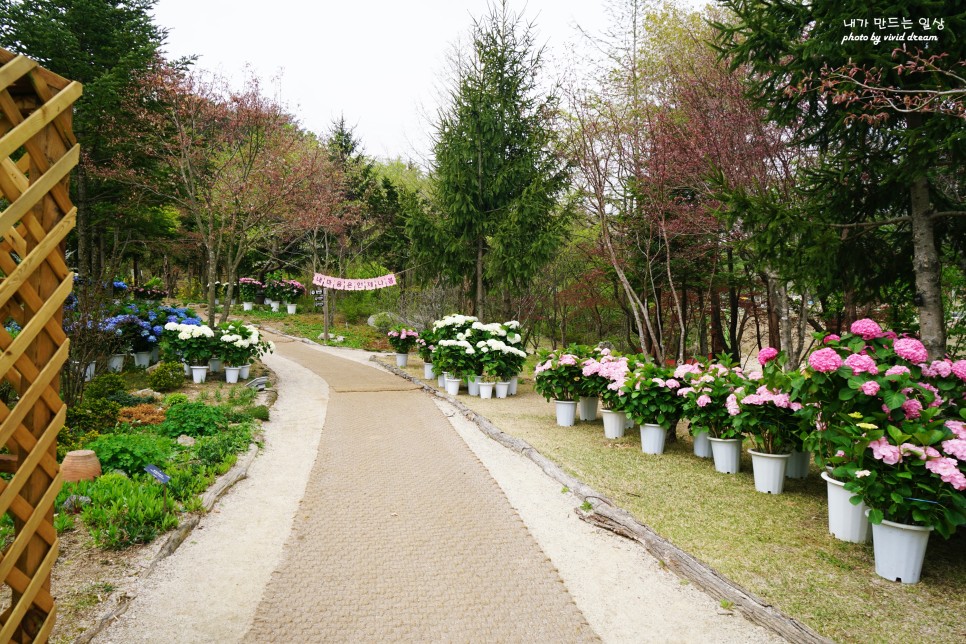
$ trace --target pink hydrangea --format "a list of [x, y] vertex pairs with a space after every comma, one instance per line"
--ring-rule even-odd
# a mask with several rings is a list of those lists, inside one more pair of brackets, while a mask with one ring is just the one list
[[706, 394], [702, 394], [697, 398], [696, 403], [699, 407], [703, 408], [712, 402], [711, 398]]
[[950, 367], [952, 373], [957, 376], [960, 380], [966, 381], [966, 360], [959, 360], [952, 363]]
[[847, 366], [851, 367], [853, 371], [853, 375], [858, 375], [862, 373], [868, 373], [874, 375], [878, 375], [878, 368], [874, 360], [869, 355], [855, 354], [851, 354], [846, 358], [845, 363]]
[[793, 411], [797, 411], [801, 410], [804, 406], [800, 403], [796, 402], [791, 402], [789, 405], [789, 409]]
[[932, 378], [940, 377], [941, 378], [946, 378], [950, 376], [952, 372], [952, 362], [948, 360], [939, 360], [933, 361], [930, 365], [922, 367], [922, 372], [924, 376]]
[[885, 373], [886, 376], [906, 374], [910, 373], [910, 370], [906, 367], [901, 365], [897, 365], [888, 369]]
[[887, 339], [894, 340], [898, 337], [896, 333], [893, 331], [886, 331], [882, 333], [881, 337]]
[[545, 363], [536, 365], [534, 370], [535, 374], [539, 374], [543, 372], [552, 368], [552, 360], [548, 359]]
[[827, 344], [827, 343], [835, 341], [839, 341], [841, 339], [839, 335], [835, 334], [827, 334], [823, 339], [823, 343]]
[[690, 387], [683, 387], [678, 390], [677, 393], [678, 396], [685, 396], [695, 391], [694, 390], [694, 389]]
[[835, 371], [842, 366], [843, 362], [841, 358], [835, 350], [831, 348], [824, 348], [816, 351], [811, 354], [808, 359], [809, 365], [816, 371], [826, 373]]
[[850, 328], [851, 333], [862, 336], [866, 340], [870, 340], [879, 337], [882, 333], [881, 327], [874, 321], [868, 318], [864, 318], [854, 322]]
[[955, 459], [942, 457], [930, 460], [925, 464], [926, 469], [940, 476], [943, 481], [952, 485], [957, 490], [966, 490], [966, 475], [958, 468], [958, 464]]
[[742, 404], [757, 405], [761, 405], [765, 403], [765, 398], [755, 393], [744, 397], [741, 402]]
[[563, 354], [559, 359], [558, 364], [564, 366], [573, 366], [577, 364], [577, 357], [571, 354]]
[[917, 458], [920, 460], [926, 460], [926, 448], [909, 443], [904, 443], [898, 447], [903, 456], [912, 456]]
[[954, 456], [960, 460], [966, 462], [966, 440], [960, 438], [943, 441], [942, 446], [943, 451], [952, 456]]
[[740, 409], [738, 405], [736, 396], [732, 393], [727, 397], [726, 402], [726, 408], [730, 416], [735, 416], [740, 413]]
[[875, 458], [882, 461], [887, 464], [894, 465], [898, 463], [901, 459], [901, 453], [899, 448], [889, 443], [884, 436], [879, 439], [869, 443], [869, 447], [872, 451]]
[[675, 389], [679, 387], [680, 387], [680, 382], [677, 380], [672, 378], [667, 380], [665, 384], [667, 388], [671, 389]]
[[923, 382], [919, 382], [918, 385], [922, 388], [929, 391], [933, 394], [933, 399], [929, 406], [930, 407], [938, 407], [942, 405], [944, 401], [940, 394], [940, 392], [938, 388], [928, 383]]
[[846, 455], [846, 453], [842, 450], [838, 450], [835, 455], [836, 457], [841, 458], [845, 457]]
[[864, 394], [868, 396], [873, 396], [877, 394], [880, 390], [880, 386], [878, 382], [874, 380], [871, 380], [864, 383], [860, 386], [860, 391]]
[[896, 340], [893, 344], [893, 349], [898, 356], [913, 363], [917, 364], [922, 363], [928, 360], [928, 352], [920, 340], [913, 338], [902, 338]]
[[769, 346], [764, 348], [759, 351], [758, 356], [758, 360], [761, 365], [764, 365], [768, 362], [776, 358], [778, 354], [778, 350], [774, 348]]
[[696, 373], [700, 373], [701, 369], [699, 365], [695, 364], [683, 364], [678, 366], [674, 372], [674, 378], [683, 379], [689, 374]]
[[917, 399], [909, 398], [902, 403], [902, 408], [904, 411], [907, 419], [915, 419], [921, 417], [922, 405]]
[[950, 419], [945, 422], [945, 426], [952, 431], [957, 438], [966, 440], [966, 423], [956, 420]]

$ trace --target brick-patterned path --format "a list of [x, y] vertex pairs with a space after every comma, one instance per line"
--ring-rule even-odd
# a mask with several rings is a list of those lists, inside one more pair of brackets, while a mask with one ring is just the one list
[[321, 376], [330, 385], [330, 397], [317, 458], [280, 563], [265, 590], [246, 642], [377, 642], [398, 641], [523, 642], [562, 642], [598, 640], [557, 574], [499, 488], [431, 400], [408, 383], [380, 370], [333, 356], [298, 342], [278, 344], [278, 352]]

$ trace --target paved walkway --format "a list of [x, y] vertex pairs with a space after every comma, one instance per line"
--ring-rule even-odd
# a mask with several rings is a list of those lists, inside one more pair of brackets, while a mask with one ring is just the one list
[[598, 639], [570, 597], [554, 567], [537, 545], [495, 482], [429, 398], [392, 375], [294, 343], [278, 343], [279, 353], [321, 376], [329, 385], [330, 397], [317, 458], [279, 564], [267, 585], [246, 642], [372, 641], [593, 641]]

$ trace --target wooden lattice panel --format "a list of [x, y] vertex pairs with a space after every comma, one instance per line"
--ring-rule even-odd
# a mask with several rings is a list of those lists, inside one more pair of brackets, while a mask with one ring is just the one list
[[[11, 589], [9, 604], [0, 616], [0, 642], [47, 641], [55, 621], [55, 603], [50, 591], [50, 572], [58, 554], [58, 540], [53, 524], [53, 506], [62, 483], [56, 458], [56, 440], [67, 410], [59, 395], [61, 369], [68, 355], [68, 340], [63, 328], [63, 304], [73, 287], [73, 277], [64, 260], [64, 239], [75, 223], [76, 213], [69, 196], [66, 178], [79, 160], [79, 147], [71, 129], [71, 106], [81, 93], [80, 84], [66, 80], [38, 66], [36, 62], [0, 48], [0, 258], [0, 373], [13, 387], [20, 398], [10, 407], [0, 402], [0, 443], [9, 453], [0, 456], [0, 470], [13, 474], [11, 480], [0, 480], [0, 512], [12, 514], [15, 526], [15, 540], [0, 554], [0, 580]], [[23, 329], [15, 338], [2, 325], [12, 317]]]

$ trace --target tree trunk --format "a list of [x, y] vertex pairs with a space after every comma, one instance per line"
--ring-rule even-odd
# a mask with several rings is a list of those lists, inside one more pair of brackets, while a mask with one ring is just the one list
[[929, 353], [930, 358], [934, 360], [943, 358], [946, 351], [946, 332], [944, 324], [943, 305], [941, 287], [941, 266], [935, 241], [934, 226], [931, 216], [933, 209], [930, 203], [928, 182], [923, 176], [914, 180], [911, 187], [911, 213], [913, 240], [913, 269], [915, 274], [916, 300], [919, 312], [920, 336]]
[[483, 309], [484, 296], [483, 285], [484, 238], [480, 236], [477, 241], [476, 277], [475, 294], [475, 310], [474, 315], [482, 321], [484, 316]]

